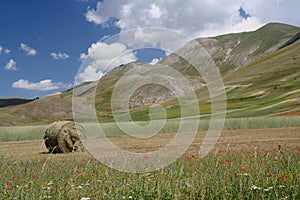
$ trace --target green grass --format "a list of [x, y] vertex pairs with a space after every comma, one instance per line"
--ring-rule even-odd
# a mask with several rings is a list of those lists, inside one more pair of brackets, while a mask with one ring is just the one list
[[[252, 129], [271, 128], [297, 127], [300, 127], [300, 116], [288, 116], [284, 117], [263, 117], [241, 118], [232, 118], [226, 119], [224, 126], [224, 130]], [[0, 141], [14, 141], [27, 140], [42, 139], [45, 131], [48, 125], [34, 125], [32, 126], [12, 126], [0, 127]], [[116, 136], [124, 134], [124, 132], [118, 128], [118, 127], [115, 123], [111, 122], [112, 123], [101, 123], [101, 127], [107, 136]], [[179, 125], [180, 119], [169, 119], [163, 128], [160, 133], [170, 133], [177, 132]], [[199, 131], [208, 129], [210, 121], [207, 119], [203, 119], [201, 118], [200, 122]], [[91, 124], [86, 127], [92, 131], [97, 130], [97, 124]], [[139, 121], [140, 126], [148, 123]]]
[[42, 139], [44, 135], [46, 129], [48, 125], [34, 125], [30, 126], [10, 126], [0, 127], [0, 141], [14, 141], [27, 140]]
[[[136, 174], [121, 172], [108, 168], [91, 157], [67, 159], [45, 159], [26, 161], [0, 158], [0, 195], [2, 199], [20, 199], [24, 200], [47, 199], [66, 200], [87, 198], [96, 199], [210, 199], [300, 199], [300, 161], [300, 147], [291, 147], [287, 146], [278, 148], [270, 149], [260, 146], [259, 148], [247, 149], [218, 149], [201, 159], [197, 154], [189, 154], [182, 157], [168, 167], [151, 173], [143, 174]], [[127, 165], [134, 161], [128, 161]]]

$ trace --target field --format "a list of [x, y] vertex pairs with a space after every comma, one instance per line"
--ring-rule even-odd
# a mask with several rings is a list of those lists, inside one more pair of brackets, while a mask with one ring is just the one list
[[[27, 138], [15, 137], [20, 141], [0, 141], [0, 148], [0, 196], [4, 199], [300, 199], [300, 126], [296, 127], [270, 128], [265, 127], [252, 129], [231, 128], [227, 127], [222, 133], [213, 151], [203, 158], [198, 154], [205, 131], [199, 131], [192, 145], [184, 155], [168, 167], [154, 172], [141, 174], [121, 172], [112, 169], [102, 164], [87, 152], [82, 153], [60, 154], [53, 155], [48, 153], [41, 139], [33, 138], [28, 130]], [[122, 135], [109, 137], [113, 143], [129, 151], [140, 152], [159, 149], [173, 137], [173, 133], [164, 133], [150, 140], [138, 140]], [[23, 130], [19, 129], [11, 135], [16, 135]]]

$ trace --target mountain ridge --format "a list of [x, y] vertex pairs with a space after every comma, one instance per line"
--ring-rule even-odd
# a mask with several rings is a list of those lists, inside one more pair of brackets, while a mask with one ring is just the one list
[[[288, 107], [292, 107], [292, 100], [295, 95], [300, 95], [299, 93], [294, 91], [300, 90], [300, 85], [297, 78], [294, 80], [288, 78], [286, 84], [290, 84], [290, 87], [282, 87], [280, 80], [287, 76], [293, 77], [292, 73], [299, 73], [297, 66], [299, 66], [299, 40], [281, 49], [278, 48], [289, 41], [296, 33], [300, 32], [300, 28], [288, 25], [275, 23], [265, 25], [256, 31], [230, 34], [207, 38], [199, 38], [194, 40], [204, 45], [202, 46], [214, 60], [223, 77], [228, 98], [228, 117], [237, 117], [266, 116], [298, 111], [297, 104], [292, 108], [286, 109], [280, 108], [272, 110], [267, 108], [272, 102], [279, 103], [272, 95], [266, 95], [267, 92], [272, 94], [270, 88], [282, 95], [290, 92], [293, 96], [293, 98], [283, 98], [278, 100], [289, 103], [282, 103]], [[30, 103], [9, 108], [0, 108], [0, 125], [16, 124], [45, 123], [60, 119], [72, 119], [72, 89], [57, 95], [42, 98]], [[179, 117], [178, 103], [170, 93], [162, 87], [148, 85], [143, 89], [142, 87], [137, 90], [131, 98], [131, 113], [134, 120], [147, 120], [149, 106], [154, 103], [160, 103], [167, 109], [168, 117], [172, 118]], [[97, 86], [95, 82], [82, 85], [82, 96], [87, 95], [96, 88], [96, 97], [95, 95], [97, 115], [100, 121], [109, 121], [113, 118], [110, 106], [110, 100], [114, 86], [123, 74], [133, 67], [134, 62], [115, 68], [109, 72], [100, 80]], [[203, 79], [187, 61], [178, 56], [175, 52], [159, 62], [160, 65], [167, 65], [175, 69], [197, 85], [195, 88], [197, 94], [204, 97], [199, 98], [199, 105], [204, 114], [210, 114], [209, 96]], [[270, 64], [275, 67], [268, 68], [272, 76], [267, 76], [265, 68]], [[269, 85], [265, 84], [260, 87], [256, 82], [262, 84], [269, 80]], [[258, 102], [258, 106], [251, 104], [251, 100]], [[191, 51], [183, 46], [182, 51]], [[285, 70], [281, 69], [279, 65], [286, 66]], [[153, 95], [152, 91], [157, 91], [157, 94]], [[19, 119], [14, 116], [21, 116]], [[29, 111], [34, 109], [34, 113]]]

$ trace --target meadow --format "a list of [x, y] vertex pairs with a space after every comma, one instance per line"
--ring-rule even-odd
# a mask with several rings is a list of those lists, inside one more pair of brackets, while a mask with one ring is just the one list
[[[185, 154], [169, 166], [150, 173], [132, 173], [120, 172], [110, 168], [100, 162], [87, 152], [66, 154], [48, 154], [41, 137], [35, 138], [30, 137], [14, 141], [18, 136], [7, 141], [0, 141], [0, 198], [5, 199], [86, 199], [202, 199], [300, 199], [300, 126], [296, 126], [296, 117], [295, 122], [289, 121], [289, 127], [274, 128], [268, 127], [259, 128], [261, 121], [257, 120], [256, 127], [252, 127], [255, 121], [240, 121], [239, 125], [232, 122], [232, 126], [227, 125], [213, 151], [203, 158], [198, 154], [205, 131], [199, 131], [193, 143]], [[165, 133], [154, 139], [151, 143], [146, 140], [141, 141], [121, 135], [110, 137], [111, 141], [122, 148], [131, 151], [139, 152], [158, 149], [172, 137], [172, 133]], [[283, 122], [283, 118], [268, 118], [273, 121], [269, 125], [276, 126]], [[21, 134], [24, 128], [12, 133], [16, 135]], [[42, 130], [44, 126], [35, 128]], [[28, 131], [28, 136], [34, 132]]]
[[[300, 116], [295, 116], [281, 117], [266, 117], [244, 118], [229, 118], [225, 120], [224, 129], [225, 130], [253, 129], [270, 128], [295, 127], [300, 127]], [[43, 137], [46, 129], [49, 125], [27, 125], [25, 126], [0, 126], [0, 141], [14, 141], [31, 140], [44, 138]], [[101, 126], [106, 136], [115, 136], [124, 135], [124, 133], [119, 129], [115, 123], [106, 122], [101, 124]], [[168, 119], [166, 124], [161, 131], [161, 133], [172, 133], [178, 130], [179, 119]], [[201, 119], [198, 131], [208, 130], [209, 125], [210, 121], [206, 119]], [[90, 129], [95, 129], [95, 125], [91, 125]], [[142, 124], [146, 122], [135, 122]]]

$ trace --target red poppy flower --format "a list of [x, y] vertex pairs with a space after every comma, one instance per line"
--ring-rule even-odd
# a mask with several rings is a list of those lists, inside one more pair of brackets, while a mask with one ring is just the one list
[[279, 176], [280, 179], [283, 180], [285, 179], [286, 175], [283, 175]]
[[35, 174], [34, 177], [34, 178], [37, 182], [39, 179], [38, 174]]
[[272, 175], [272, 172], [267, 173], [270, 175]]
[[242, 171], [246, 171], [246, 167], [244, 166], [242, 166], [241, 169]]

